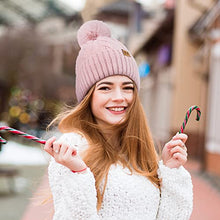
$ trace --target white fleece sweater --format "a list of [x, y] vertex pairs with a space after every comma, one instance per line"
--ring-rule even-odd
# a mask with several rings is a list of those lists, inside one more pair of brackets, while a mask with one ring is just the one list
[[[66, 167], [57, 163], [52, 159], [48, 168], [49, 174], [49, 181], [53, 197], [55, 213], [53, 219], [54, 220], [101, 220], [99, 219], [109, 220], [189, 220], [192, 210], [193, 200], [192, 183], [190, 174], [182, 167], [171, 169], [167, 167], [160, 160], [158, 172], [160, 178], [162, 178], [161, 197], [159, 191], [147, 178], [137, 174], [130, 174], [130, 170], [119, 165], [112, 165], [109, 172], [107, 184], [101, 209], [97, 212], [96, 206], [97, 200], [96, 196], [95, 181], [93, 174], [89, 169], [84, 173], [73, 173]], [[86, 139], [75, 133], [67, 133], [60, 138], [67, 143], [73, 145], [75, 144], [86, 147]]]

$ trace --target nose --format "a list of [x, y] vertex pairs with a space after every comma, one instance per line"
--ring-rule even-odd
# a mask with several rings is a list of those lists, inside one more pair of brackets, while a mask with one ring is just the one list
[[122, 93], [121, 89], [117, 88], [119, 89], [115, 89], [112, 95], [112, 101], [115, 101], [120, 102], [124, 101], [123, 91]]

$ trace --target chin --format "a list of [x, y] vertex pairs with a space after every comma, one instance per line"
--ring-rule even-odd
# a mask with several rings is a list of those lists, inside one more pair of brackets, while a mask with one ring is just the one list
[[124, 122], [124, 119], [119, 119], [121, 120], [114, 121], [110, 121], [106, 122], [109, 123], [111, 125], [122, 124], [120, 123]]

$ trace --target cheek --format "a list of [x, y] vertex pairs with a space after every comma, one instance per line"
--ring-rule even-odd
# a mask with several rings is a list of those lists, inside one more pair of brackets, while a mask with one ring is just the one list
[[91, 108], [93, 115], [96, 109], [96, 98], [97, 97], [93, 96], [91, 102]]
[[91, 105], [91, 109], [93, 114], [95, 115], [95, 113], [99, 111], [100, 108], [104, 106], [104, 104], [105, 100], [103, 99], [102, 95], [99, 94], [94, 92], [93, 97], [92, 95]]
[[128, 95], [127, 98], [127, 102], [130, 103], [133, 101], [134, 95], [133, 93], [132, 93]]

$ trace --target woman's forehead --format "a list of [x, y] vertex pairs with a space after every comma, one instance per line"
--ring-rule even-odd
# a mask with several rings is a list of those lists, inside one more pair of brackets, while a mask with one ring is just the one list
[[130, 83], [134, 82], [128, 77], [123, 75], [112, 75], [114, 76], [110, 76], [103, 79], [97, 82], [97, 83], [108, 82], [132, 82]]

